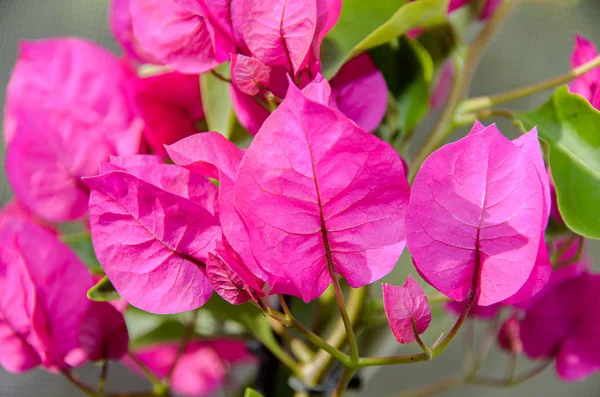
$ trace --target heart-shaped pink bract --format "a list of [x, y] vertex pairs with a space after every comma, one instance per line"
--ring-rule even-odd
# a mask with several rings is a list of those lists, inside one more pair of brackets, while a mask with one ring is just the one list
[[[235, 187], [235, 205], [245, 224], [253, 256], [271, 278], [269, 282], [275, 291], [300, 297], [305, 301], [315, 300], [327, 287], [335, 274], [341, 274], [353, 288], [367, 285], [389, 273], [395, 264], [404, 247], [403, 219], [409, 193], [409, 189], [400, 157], [389, 145], [359, 128], [340, 112], [314, 101], [290, 84], [286, 98], [265, 122], [244, 156], [239, 167]], [[328, 84], [324, 80], [316, 84]]]
[[[418, 271], [433, 286], [454, 300], [461, 301], [466, 299], [472, 291], [476, 293], [476, 303], [485, 306], [500, 302], [516, 294], [528, 280], [536, 262], [540, 241], [548, 218], [549, 204], [546, 200], [547, 180], [542, 182], [538, 165], [542, 162], [540, 153], [534, 154], [530, 147], [521, 141], [512, 142], [503, 136], [494, 125], [485, 128], [477, 123], [472, 132], [466, 137], [434, 152], [423, 164], [417, 175], [413, 186], [405, 224], [408, 247]], [[527, 135], [537, 135], [534, 130]]]
[[121, 296], [129, 303], [144, 310], [161, 314], [187, 311], [200, 307], [210, 298], [212, 289], [205, 275], [205, 264], [208, 258], [208, 252], [213, 249], [220, 232], [217, 219], [210, 209], [215, 207], [216, 188], [210, 181], [175, 165], [157, 164], [120, 167], [110, 164], [104, 168], [104, 173], [85, 180], [91, 190], [90, 203], [90, 227], [96, 254], [107, 275]]
[[108, 52], [85, 40], [64, 38], [66, 39], [49, 39], [21, 44], [19, 58], [9, 84], [5, 113], [7, 117], [5, 136], [7, 147], [6, 167], [8, 179], [19, 201], [39, 217], [53, 221], [73, 220], [82, 217], [87, 211], [88, 190], [81, 182], [81, 177], [97, 174], [99, 163], [106, 160], [110, 154], [129, 155], [137, 153], [140, 149], [142, 123], [127, 103], [124, 87], [133, 77], [125, 65]]
[[[596, 109], [600, 109], [600, 67], [598, 67], [577, 78], [570, 83], [569, 88], [571, 91], [580, 95], [587, 99]], [[575, 40], [575, 47], [571, 59], [571, 63], [574, 68], [592, 60], [599, 55], [595, 45], [581, 35], [576, 35]]]
[[526, 316], [521, 325], [521, 336], [525, 353], [532, 358], [549, 358], [556, 357], [556, 365], [558, 374], [563, 380], [574, 381], [580, 380], [600, 370], [600, 342], [597, 336], [600, 331], [600, 317], [597, 309], [600, 304], [600, 276], [584, 273], [577, 277], [569, 279], [559, 284], [546, 293], [527, 311]]
[[236, 54], [231, 55], [231, 76], [233, 84], [244, 94], [252, 96], [257, 95], [261, 89], [268, 87], [271, 76], [271, 68], [255, 58]]
[[244, 17], [240, 30], [246, 45], [254, 56], [265, 64], [271, 66], [283, 65], [291, 72], [295, 73], [305, 66], [315, 33], [317, 18], [317, 7], [316, 0], [241, 0], [240, 11]]
[[0, 221], [0, 338], [3, 347], [0, 351], [0, 362], [4, 368], [12, 372], [22, 372], [39, 365], [52, 369], [68, 368], [72, 363], [70, 359], [79, 348], [78, 337], [80, 324], [89, 304], [86, 295], [88, 289], [93, 285], [93, 281], [84, 264], [52, 233], [45, 229], [27, 221], [9, 216], [1, 216]]
[[84, 315], [78, 331], [78, 341], [87, 358], [93, 361], [105, 360], [110, 359], [115, 360], [119, 360], [127, 353], [129, 340], [127, 327], [122, 313], [108, 302], [90, 302], [88, 309]]
[[[253, 357], [242, 342], [230, 340], [214, 340], [205, 342], [192, 342], [188, 344], [185, 350], [178, 359], [171, 378], [171, 385], [174, 391], [181, 395], [193, 397], [200, 397], [213, 395], [224, 383], [230, 366], [253, 362]], [[173, 364], [178, 356], [179, 343], [174, 342], [158, 345], [154, 345], [141, 348], [134, 352], [135, 357], [153, 372], [161, 380], [168, 375]], [[137, 366], [129, 360], [125, 360], [126, 365], [137, 370]]]
[[235, 46], [229, 35], [222, 31], [219, 27], [212, 24], [210, 19], [202, 7], [183, 8], [176, 0], [129, 0], [133, 32], [144, 51], [150, 55], [161, 64], [167, 65], [179, 72], [195, 74], [206, 72], [228, 59], [231, 52], [235, 52]]
[[204, 119], [204, 114], [200, 90], [199, 79], [197, 75], [188, 75], [175, 72], [168, 72], [148, 77], [135, 79], [131, 82], [129, 92], [133, 107], [137, 109], [144, 122], [144, 136], [145, 140], [155, 154], [165, 157], [166, 153], [164, 145], [173, 143], [197, 132], [197, 123]]
[[376, 68], [369, 55], [365, 53], [353, 59], [342, 67], [331, 82], [332, 90], [330, 104], [341, 111], [363, 129], [369, 132], [374, 131], [382, 121], [387, 109], [388, 91], [386, 83], [382, 73]]
[[405, 344], [415, 342], [416, 338], [415, 329], [418, 335], [425, 332], [431, 321], [431, 311], [426, 294], [417, 281], [409, 274], [405, 283], [402, 287], [383, 284], [383, 297], [385, 312], [391, 329], [398, 342]]

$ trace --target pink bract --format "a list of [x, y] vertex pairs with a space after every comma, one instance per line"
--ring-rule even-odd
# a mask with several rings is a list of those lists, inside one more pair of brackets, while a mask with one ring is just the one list
[[84, 264], [53, 234], [42, 228], [23, 220], [4, 215], [0, 220], [0, 333], [3, 347], [0, 353], [0, 362], [8, 371], [21, 372], [40, 365], [52, 370], [70, 367], [70, 357], [79, 350], [78, 336], [80, 324], [89, 304], [86, 295], [87, 290], [93, 285], [93, 281]]
[[424, 162], [414, 181], [405, 222], [407, 243], [417, 269], [429, 283], [454, 300], [461, 301], [466, 299], [472, 291], [477, 293], [476, 303], [485, 306], [502, 301], [512, 296], [526, 283], [535, 265], [541, 236], [547, 220], [545, 194], [532, 151], [503, 137], [494, 125], [483, 129], [477, 124], [469, 136], [439, 149]]
[[392, 331], [398, 342], [405, 344], [414, 342], [416, 340], [415, 329], [418, 334], [422, 334], [428, 327], [431, 321], [431, 310], [426, 295], [424, 291], [417, 281], [409, 274], [406, 281], [402, 287], [391, 286], [387, 284], [383, 284], [383, 298], [386, 315]]
[[331, 282], [333, 273], [342, 275], [353, 288], [369, 284], [390, 272], [404, 247], [403, 221], [409, 190], [400, 157], [389, 145], [359, 128], [340, 112], [312, 101], [291, 84], [284, 101], [267, 119], [242, 159], [235, 184], [235, 205], [246, 226], [252, 253], [262, 268], [272, 276], [269, 282], [275, 291], [300, 297], [307, 302], [319, 296]]
[[330, 102], [331, 106], [340, 110], [363, 129], [369, 132], [374, 131], [382, 121], [387, 109], [388, 95], [387, 86], [383, 75], [375, 66], [368, 54], [362, 54], [345, 64], [331, 81], [331, 97]]
[[504, 322], [500, 329], [498, 336], [498, 342], [501, 348], [510, 353], [515, 354], [520, 354], [523, 350], [523, 344], [521, 340], [520, 333], [520, 322], [517, 315], [513, 314]]
[[132, 101], [132, 106], [138, 110], [144, 122], [144, 138], [154, 153], [166, 157], [165, 145], [171, 144], [183, 138], [198, 132], [197, 123], [203, 120], [204, 116], [198, 75], [188, 75], [175, 72], [169, 72], [149, 77], [136, 79], [131, 82], [130, 89], [130, 97]]
[[255, 58], [236, 54], [232, 54], [231, 59], [231, 76], [233, 84], [243, 93], [252, 96], [257, 95], [261, 89], [268, 87], [271, 75], [271, 67], [264, 64], [259, 60]]
[[[184, 396], [197, 397], [213, 395], [223, 384], [230, 366], [253, 362], [253, 358], [242, 342], [226, 340], [215, 340], [204, 342], [190, 342], [179, 359], [172, 374], [171, 385], [174, 391]], [[146, 365], [160, 380], [167, 376], [176, 357], [179, 343], [174, 342], [140, 348], [134, 353], [137, 359]], [[125, 363], [132, 368], [136, 368], [135, 364], [126, 359]]]
[[597, 336], [600, 331], [600, 319], [597, 308], [600, 303], [600, 276], [584, 273], [579, 276], [566, 281], [553, 288], [540, 299], [535, 304], [527, 313], [521, 325], [521, 335], [525, 353], [532, 358], [549, 358], [556, 357], [556, 365], [558, 374], [563, 380], [574, 381], [582, 379], [600, 370], [600, 342]]
[[317, 16], [317, 7], [316, 0], [241, 0], [240, 11], [243, 16], [242, 23], [240, 30], [246, 45], [254, 56], [265, 64], [271, 66], [283, 65], [291, 72], [295, 74], [307, 63], [307, 59], [316, 30]]
[[48, 39], [21, 45], [19, 57], [9, 85], [5, 112], [9, 121], [5, 133], [7, 148], [7, 175], [18, 199], [31, 211], [41, 218], [53, 221], [62, 221], [80, 218], [87, 210], [88, 193], [80, 178], [97, 173], [99, 163], [106, 160], [110, 154], [130, 155], [140, 151], [141, 122], [127, 104], [124, 88], [126, 82], [134, 77], [124, 65], [108, 52], [85, 40], [84, 39]]
[[240, 124], [245, 128], [253, 135], [255, 135], [269, 115], [271, 113], [257, 101], [261, 99], [253, 97], [242, 92], [232, 85], [230, 89], [232, 104], [238, 120]]
[[[580, 95], [587, 99], [596, 109], [600, 109], [600, 66], [594, 69], [574, 80], [568, 87], [571, 91]], [[575, 40], [575, 47], [571, 59], [571, 63], [574, 68], [580, 66], [585, 63], [590, 61], [599, 55], [595, 45], [581, 35], [576, 35]]]
[[98, 259], [112, 283], [123, 298], [131, 304], [144, 310], [160, 314], [187, 311], [203, 305], [210, 297], [212, 289], [205, 275], [205, 265], [208, 255], [220, 233], [218, 222], [209, 204], [215, 197], [215, 186], [206, 179], [190, 173], [182, 168], [173, 165], [153, 164], [141, 169], [134, 167], [122, 169], [107, 167], [105, 173], [85, 180], [92, 192], [90, 199], [90, 223], [92, 238]]
[[157, 63], [154, 59], [142, 49], [133, 32], [129, 2], [131, 0], [112, 0], [109, 7], [109, 26], [112, 34], [125, 53], [125, 56], [137, 62], [144, 63]]
[[128, 331], [123, 314], [114, 307], [109, 302], [90, 302], [88, 309], [84, 315], [78, 331], [78, 341], [88, 360], [97, 361], [111, 359], [116, 360], [120, 359], [127, 353], [129, 340]]
[[129, 0], [134, 35], [144, 50], [160, 63], [167, 65], [180, 72], [196, 74], [208, 71], [229, 58], [229, 53], [235, 51], [235, 46], [226, 33], [219, 28], [214, 26], [200, 7], [191, 10], [183, 7], [173, 0]]

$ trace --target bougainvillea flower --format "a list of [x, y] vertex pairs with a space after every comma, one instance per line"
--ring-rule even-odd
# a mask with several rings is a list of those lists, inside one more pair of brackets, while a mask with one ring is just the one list
[[239, 123], [253, 135], [255, 135], [260, 129], [264, 122], [270, 114], [269, 110], [259, 102], [263, 100], [259, 97], [253, 97], [245, 94], [232, 85], [230, 91], [233, 107]]
[[331, 94], [330, 105], [340, 110], [363, 129], [369, 132], [374, 131], [382, 121], [387, 109], [388, 95], [387, 86], [383, 75], [375, 66], [368, 54], [362, 54], [345, 64], [331, 81]]
[[[185, 396], [198, 397], [213, 395], [225, 382], [230, 366], [240, 365], [253, 362], [253, 357], [242, 342], [229, 340], [206, 341], [192, 342], [188, 344], [184, 352], [179, 358], [173, 371], [170, 384], [174, 392]], [[135, 357], [147, 367], [160, 379], [166, 378], [178, 354], [179, 342], [160, 344], [141, 348], [134, 352]], [[125, 360], [126, 365], [137, 371], [137, 366], [129, 360]]]
[[[305, 302], [315, 299], [327, 288], [335, 274], [342, 275], [352, 287], [358, 287], [369, 284], [390, 272], [404, 247], [403, 221], [409, 190], [401, 159], [389, 145], [361, 129], [340, 112], [312, 100], [290, 83], [286, 98], [265, 122], [242, 159], [235, 184], [235, 204], [245, 224], [250, 240], [252, 253], [262, 268], [279, 282], [280, 292], [301, 297]], [[328, 84], [322, 78], [317, 84]]]
[[108, 302], [90, 302], [87, 310], [82, 319], [78, 332], [78, 341], [88, 360], [95, 361], [110, 359], [116, 360], [120, 359], [127, 353], [129, 340], [128, 331], [123, 314]]
[[198, 75], [188, 75], [175, 72], [169, 72], [133, 80], [130, 86], [130, 97], [133, 105], [139, 112], [141, 117], [144, 121], [144, 136], [145, 140], [155, 154], [166, 156], [164, 145], [173, 143], [198, 131], [198, 123], [204, 119], [204, 114], [201, 97]]
[[205, 264], [208, 258], [208, 252], [213, 249], [220, 232], [217, 219], [207, 203], [216, 198], [216, 187], [208, 180], [177, 166], [162, 164], [148, 164], [139, 166], [112, 168], [117, 165], [108, 165], [100, 175], [84, 180], [91, 189], [90, 204], [90, 223], [92, 239], [97, 256], [111, 282], [126, 301], [141, 309], [159, 314], [180, 312], [194, 309], [204, 304], [210, 297], [212, 289], [205, 275]]
[[19, 201], [39, 217], [53, 221], [75, 220], [87, 212], [88, 193], [80, 177], [97, 174], [99, 163], [106, 160], [110, 154], [127, 155], [137, 153], [140, 148], [142, 124], [127, 103], [124, 86], [133, 76], [125, 66], [108, 52], [87, 41], [79, 39], [46, 39], [38, 42], [21, 44], [19, 58], [8, 87], [6, 110], [9, 122], [5, 134], [7, 149], [6, 165], [8, 178]]
[[130, 0], [112, 0], [109, 7], [109, 27], [115, 39], [123, 50], [126, 57], [140, 63], [157, 63], [157, 61], [144, 51], [141, 47], [134, 34], [133, 29], [129, 4]]
[[520, 322], [517, 314], [512, 314], [509, 318], [505, 320], [500, 329], [498, 336], [498, 343], [501, 348], [506, 351], [513, 354], [520, 354], [523, 350], [523, 344], [521, 340], [520, 333]]
[[416, 340], [415, 331], [419, 334], [425, 332], [431, 321], [431, 310], [425, 292], [416, 280], [409, 274], [405, 283], [402, 287], [383, 284], [383, 297], [385, 312], [389, 323], [393, 333], [398, 342], [405, 344], [414, 342]]
[[270, 81], [272, 68], [264, 64], [259, 60], [255, 58], [236, 54], [231, 55], [231, 79], [236, 88], [245, 94], [252, 96], [257, 95], [261, 89], [268, 87]]
[[[469, 312], [469, 316], [472, 317], [484, 320], [488, 320], [494, 318], [499, 311], [502, 307], [502, 304], [496, 304], [487, 306], [473, 305], [472, 306]], [[455, 301], [449, 302], [444, 306], [449, 312], [456, 315], [460, 315], [464, 310], [468, 302], [465, 300], [463, 301]]]
[[584, 273], [577, 277], [569, 279], [553, 288], [537, 301], [534, 306], [527, 311], [526, 316], [521, 325], [521, 337], [525, 353], [533, 359], [555, 357], [558, 375], [563, 379], [569, 381], [574, 381], [582, 379], [600, 370], [600, 341], [598, 337], [600, 330], [600, 316], [597, 309], [600, 304], [600, 276]]
[[245, 0], [241, 2], [241, 12], [244, 16], [243, 23], [240, 29], [245, 42], [252, 54], [266, 65], [273, 66], [282, 65], [295, 74], [306, 64], [308, 56], [316, 30], [317, 10], [316, 0], [305, 1], [301, 0]]
[[239, 305], [250, 300], [256, 301], [260, 297], [264, 295], [261, 290], [264, 285], [262, 281], [256, 278], [247, 268], [243, 263], [243, 261], [226, 240], [217, 242], [215, 250], [215, 254], [209, 254], [206, 270], [207, 276], [212, 287], [224, 300], [234, 305]]
[[235, 46], [230, 36], [218, 26], [213, 25], [209, 17], [202, 7], [192, 7], [184, 8], [174, 0], [129, 0], [133, 32], [143, 50], [149, 54], [160, 63], [169, 66], [175, 70], [184, 73], [198, 74], [211, 70], [220, 63], [229, 59], [229, 54], [235, 51]]
[[[469, 136], [439, 149], [424, 162], [416, 177], [412, 190], [405, 223], [407, 243], [417, 269], [430, 284], [454, 300], [463, 302], [472, 291], [477, 294], [476, 303], [484, 307], [504, 300], [515, 294], [527, 281], [536, 263], [540, 240], [547, 220], [545, 190], [531, 148], [520, 141], [516, 144], [503, 136], [494, 125], [487, 127], [476, 125]], [[535, 130], [527, 134], [536, 135]]]
[[[223, 261], [251, 288], [257, 290], [262, 289], [262, 284], [255, 279], [272, 282], [272, 278], [268, 276], [256, 261], [250, 247], [250, 241], [247, 230], [234, 204], [234, 189], [239, 165], [243, 156], [244, 152], [220, 134], [215, 132], [207, 132], [188, 137], [166, 148], [172, 160], [177, 164], [188, 169], [192, 172], [202, 176], [219, 180], [219, 217], [223, 235], [221, 248], [218, 244], [215, 250], [216, 256]], [[252, 277], [247, 277], [248, 273]]]
[[[598, 67], [573, 80], [569, 86], [571, 91], [580, 95], [587, 99], [596, 109], [600, 109], [600, 67]], [[596, 58], [599, 54], [594, 44], [579, 34], [575, 36], [575, 47], [571, 59], [572, 66], [577, 67]]]
[[3, 347], [0, 353], [0, 362], [4, 368], [12, 372], [23, 372], [40, 364], [49, 369], [68, 368], [71, 354], [79, 350], [78, 334], [81, 321], [88, 307], [89, 302], [86, 298], [86, 292], [93, 284], [93, 280], [86, 267], [56, 236], [45, 229], [21, 219], [3, 215], [0, 219], [0, 337]]

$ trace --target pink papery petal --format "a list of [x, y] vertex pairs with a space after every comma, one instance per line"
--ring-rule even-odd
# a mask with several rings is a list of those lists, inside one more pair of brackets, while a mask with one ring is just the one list
[[342, 275], [353, 288], [367, 285], [389, 273], [393, 267], [404, 247], [403, 217], [409, 191], [400, 157], [389, 145], [359, 128], [340, 112], [310, 100], [291, 84], [285, 99], [264, 123], [241, 162], [235, 187], [235, 204], [246, 226], [250, 239], [251, 250], [261, 267], [272, 276], [273, 292], [284, 293], [300, 297], [307, 302], [318, 297], [331, 282], [332, 272]]
[[363, 129], [369, 132], [374, 131], [382, 121], [387, 109], [388, 95], [387, 85], [382, 73], [376, 68], [369, 55], [365, 53], [353, 59], [344, 65], [336, 75], [331, 82], [332, 93], [331, 100], [331, 106], [340, 110]]
[[[500, 310], [502, 308], [502, 304], [492, 304], [494, 305], [486, 306], [472, 305], [468, 316], [484, 320], [488, 320], [494, 318]], [[445, 305], [445, 308], [452, 313], [458, 316], [464, 311], [468, 302], [466, 300], [460, 302], [454, 301], [450, 302]]]
[[0, 336], [3, 347], [0, 353], [0, 362], [7, 369], [14, 372], [21, 372], [40, 364], [49, 369], [68, 368], [67, 356], [79, 348], [78, 335], [80, 322], [88, 307], [89, 302], [86, 297], [86, 292], [94, 283], [85, 266], [55, 235], [40, 227], [26, 221], [8, 216], [3, 216], [0, 220]]
[[91, 302], [82, 320], [79, 330], [78, 340], [88, 359], [93, 361], [106, 360], [108, 359], [119, 360], [127, 353], [129, 340], [127, 328], [123, 314], [120, 312], [108, 302]]
[[[205, 263], [208, 258], [208, 251], [212, 249], [220, 232], [217, 219], [193, 197], [191, 193], [185, 195], [177, 189], [186, 189], [185, 180], [168, 177], [164, 179], [154, 176], [150, 182], [140, 179], [127, 171], [114, 170], [86, 180], [92, 191], [90, 199], [90, 222], [92, 238], [98, 259], [112, 283], [123, 298], [131, 304], [144, 310], [161, 314], [187, 311], [202, 306], [210, 297], [212, 290], [205, 276]], [[153, 171], [159, 175], [167, 167], [177, 166], [159, 165]]]
[[580, 276], [561, 283], [546, 294], [528, 311], [522, 325], [521, 335], [526, 354], [531, 358], [556, 357], [558, 374], [563, 380], [574, 381], [580, 380], [600, 370], [600, 343], [597, 336], [600, 331], [600, 319], [597, 308], [600, 303], [600, 276], [585, 273]]
[[[597, 67], [572, 81], [569, 85], [570, 91], [579, 94], [591, 102], [594, 107], [600, 108], [600, 100], [598, 100], [600, 93], [600, 67]], [[572, 66], [575, 68], [580, 66], [596, 58], [599, 54], [594, 44], [579, 34], [575, 36], [575, 47], [571, 59]]]
[[418, 270], [429, 283], [453, 300], [462, 301], [473, 291], [477, 293], [476, 303], [485, 306], [507, 299], [516, 293], [527, 282], [536, 261], [540, 239], [545, 223], [544, 193], [537, 168], [528, 150], [509, 141], [493, 125], [437, 150], [424, 162], [415, 179], [405, 223], [408, 247]]
[[197, 74], [211, 70], [220, 63], [228, 59], [230, 52], [234, 52], [234, 45], [223, 34], [220, 29], [215, 29], [205, 15], [192, 12], [180, 6], [173, 0], [130, 0], [130, 7], [133, 29], [135, 36], [146, 51], [161, 63], [167, 65], [180, 72], [185, 73]]
[[[225, 380], [228, 370], [228, 366], [234, 364], [241, 364], [252, 361], [252, 357], [242, 342], [224, 340], [216, 340], [204, 342], [190, 342], [180, 357], [172, 374], [171, 385], [174, 391], [181, 395], [194, 397], [211, 395], [220, 388]], [[173, 363], [177, 356], [178, 346], [177, 342], [160, 345], [150, 346], [139, 349], [134, 353], [137, 359], [150, 369], [159, 379], [165, 378], [168, 374]], [[127, 360], [126, 365], [136, 369], [135, 364]]]
[[287, 67], [289, 71], [298, 72], [305, 63], [315, 34], [317, 19], [317, 9], [316, 0], [243, 0], [240, 13], [243, 17], [241, 31], [246, 44], [253, 55], [267, 65], [271, 66], [282, 65]]
[[520, 354], [523, 350], [523, 345], [520, 336], [520, 322], [517, 316], [513, 314], [504, 322], [500, 329], [498, 336], [498, 343], [501, 348], [510, 353], [515, 354]]
[[209, 281], [213, 289], [227, 302], [234, 305], [239, 305], [253, 299], [252, 293], [238, 274], [225, 262], [219, 257], [209, 254], [206, 270]]
[[144, 138], [154, 153], [166, 157], [164, 145], [173, 143], [197, 132], [196, 123], [204, 119], [204, 114], [200, 91], [199, 79], [198, 75], [188, 75], [175, 72], [170, 72], [148, 77], [133, 80], [130, 86], [130, 96], [133, 106], [138, 109], [141, 117], [144, 121]]
[[332, 89], [330, 85], [326, 79], [319, 73], [312, 82], [302, 89], [302, 93], [310, 100], [318, 103], [328, 105], [333, 101], [331, 97], [332, 93]]
[[271, 67], [265, 65], [259, 60], [255, 58], [236, 54], [232, 54], [231, 59], [231, 74], [233, 84], [244, 94], [252, 96], [257, 95], [261, 89], [268, 87], [271, 75]]
[[270, 112], [258, 102], [257, 98], [252, 97], [243, 93], [232, 85], [230, 90], [233, 107], [238, 119], [239, 123], [253, 135], [257, 133], [268, 116], [269, 116]]
[[109, 7], [109, 26], [112, 34], [123, 50], [126, 56], [140, 63], [157, 63], [154, 59], [142, 49], [134, 35], [129, 5], [130, 0], [112, 0]]
[[[262, 268], [258, 265], [250, 249], [250, 241], [247, 230], [233, 204], [234, 188], [239, 164], [243, 156], [244, 152], [220, 134], [215, 132], [208, 132], [189, 137], [167, 147], [168, 152], [172, 160], [177, 164], [188, 169], [194, 173], [219, 180], [219, 214], [223, 234], [225, 238], [223, 242], [226, 247], [229, 243], [233, 251], [241, 257], [240, 265], [249, 269], [250, 273], [263, 280], [269, 279]], [[252, 288], [259, 289], [252, 281], [243, 276], [244, 272], [235, 267], [235, 262], [239, 262], [238, 259], [228, 260], [229, 254], [224, 254], [220, 257], [231, 267], [235, 268], [237, 273], [241, 275]]]
[[406, 283], [401, 287], [392, 286], [387, 284], [383, 284], [383, 298], [386, 315], [392, 331], [399, 343], [406, 344], [415, 342], [416, 338], [415, 333], [422, 334], [428, 327], [431, 321], [431, 311], [426, 294], [422, 288], [412, 276], [408, 275]]

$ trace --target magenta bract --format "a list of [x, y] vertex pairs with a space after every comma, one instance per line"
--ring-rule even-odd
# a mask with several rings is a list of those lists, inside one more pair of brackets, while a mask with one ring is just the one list
[[498, 336], [498, 343], [501, 348], [506, 351], [513, 354], [520, 354], [523, 350], [523, 344], [521, 340], [520, 333], [520, 322], [517, 315], [513, 314], [507, 319], [505, 321], [501, 327]]
[[330, 285], [332, 273], [341, 274], [353, 288], [369, 284], [390, 272], [404, 247], [403, 219], [409, 191], [400, 157], [389, 145], [359, 128], [340, 112], [312, 101], [291, 84], [285, 100], [267, 119], [242, 159], [235, 184], [235, 204], [246, 226], [252, 252], [260, 266], [273, 277], [269, 281], [274, 291], [298, 296], [307, 302], [317, 297]]
[[127, 353], [129, 340], [127, 327], [122, 313], [119, 311], [108, 302], [90, 302], [87, 310], [82, 319], [78, 332], [78, 341], [87, 358], [93, 361], [106, 360], [108, 359], [119, 360]]
[[196, 74], [208, 71], [229, 58], [229, 53], [234, 52], [235, 46], [226, 33], [212, 24], [209, 17], [203, 12], [201, 7], [195, 7], [191, 10], [183, 7], [174, 0], [129, 0], [134, 35], [144, 50], [160, 63], [167, 65], [178, 72]]
[[175, 72], [169, 72], [145, 78], [135, 79], [131, 81], [129, 94], [132, 101], [132, 105], [139, 113], [144, 122], [144, 136], [145, 140], [155, 154], [166, 156], [164, 145], [173, 143], [197, 132], [197, 123], [204, 119], [204, 114], [200, 91], [199, 79], [198, 75], [188, 75]]
[[375, 66], [368, 54], [362, 54], [345, 64], [331, 81], [331, 97], [330, 102], [331, 106], [340, 110], [363, 129], [369, 132], [374, 131], [382, 121], [387, 109], [388, 95], [388, 89], [383, 75]]
[[172, 165], [154, 164], [122, 169], [106, 168], [104, 173], [85, 180], [91, 190], [90, 203], [90, 223], [92, 238], [98, 259], [112, 283], [123, 298], [133, 305], [147, 311], [163, 314], [192, 310], [204, 304], [210, 297], [212, 289], [205, 275], [205, 264], [208, 258], [208, 252], [213, 249], [220, 232], [217, 219], [210, 209], [216, 207], [215, 203], [209, 204], [216, 196], [215, 186], [206, 179], [190, 173], [182, 168]]
[[547, 219], [545, 192], [536, 164], [538, 160], [525, 145], [516, 144], [503, 137], [495, 125], [485, 128], [477, 124], [468, 136], [436, 151], [424, 162], [414, 181], [405, 223], [407, 243], [417, 269], [429, 283], [454, 300], [461, 301], [466, 299], [472, 290], [477, 293], [477, 304], [487, 306], [511, 297], [526, 283], [536, 262], [540, 241]]
[[[172, 374], [171, 385], [174, 391], [181, 395], [193, 397], [200, 397], [213, 395], [225, 382], [229, 366], [253, 362], [253, 357], [248, 351], [242, 342], [230, 340], [214, 340], [203, 342], [192, 342], [188, 344], [183, 354], [179, 358]], [[159, 379], [166, 378], [176, 358], [179, 344], [175, 342], [140, 348], [134, 353], [137, 359], [150, 369]], [[129, 360], [124, 361], [128, 366], [137, 370], [136, 365]]]
[[116, 40], [123, 50], [126, 57], [136, 62], [143, 63], [158, 63], [155, 59], [144, 51], [141, 47], [134, 34], [133, 29], [129, 4], [131, 0], [112, 0], [109, 7], [109, 25], [111, 32]]
[[271, 76], [271, 67], [264, 64], [259, 60], [255, 58], [236, 54], [231, 55], [231, 78], [234, 85], [238, 89], [244, 94], [252, 96], [257, 95], [261, 89], [268, 87]]
[[[574, 80], [569, 86], [571, 91], [580, 95], [587, 99], [596, 109], [600, 109], [600, 66], [583, 75]], [[599, 55], [595, 45], [579, 34], [575, 36], [575, 47], [571, 59], [572, 67], [578, 67], [585, 63], [590, 61]]]
[[569, 279], [553, 288], [535, 303], [533, 307], [528, 310], [526, 316], [521, 325], [521, 335], [525, 353], [532, 358], [556, 357], [557, 374], [563, 379], [569, 381], [574, 381], [582, 379], [600, 370], [600, 344], [597, 336], [600, 331], [600, 319], [597, 308], [600, 303], [600, 276], [584, 273], [578, 277]]
[[86, 268], [72, 252], [49, 231], [26, 221], [8, 216], [1, 216], [0, 221], [0, 337], [3, 347], [0, 353], [0, 362], [4, 368], [12, 372], [21, 372], [40, 365], [52, 370], [68, 367], [75, 363], [70, 359], [79, 354], [78, 336], [80, 324], [89, 304], [86, 295], [87, 290], [93, 285], [93, 281]]
[[6, 107], [7, 123], [5, 133], [7, 148], [6, 166], [8, 179], [18, 199], [31, 211], [41, 218], [53, 221], [62, 221], [80, 218], [87, 210], [88, 191], [81, 182], [81, 177], [97, 174], [99, 163], [106, 160], [110, 154], [131, 155], [140, 151], [141, 130], [142, 124], [136, 117], [126, 101], [124, 86], [133, 76], [123, 64], [108, 52], [87, 41], [79, 39], [48, 39], [21, 45], [18, 61], [9, 84]]
[[428, 302], [427, 297], [419, 283], [409, 274], [405, 283], [402, 287], [383, 284], [383, 298], [385, 311], [389, 324], [396, 339], [401, 343], [405, 344], [414, 342], [416, 340], [415, 329], [418, 334], [424, 333], [431, 321], [431, 310]]

